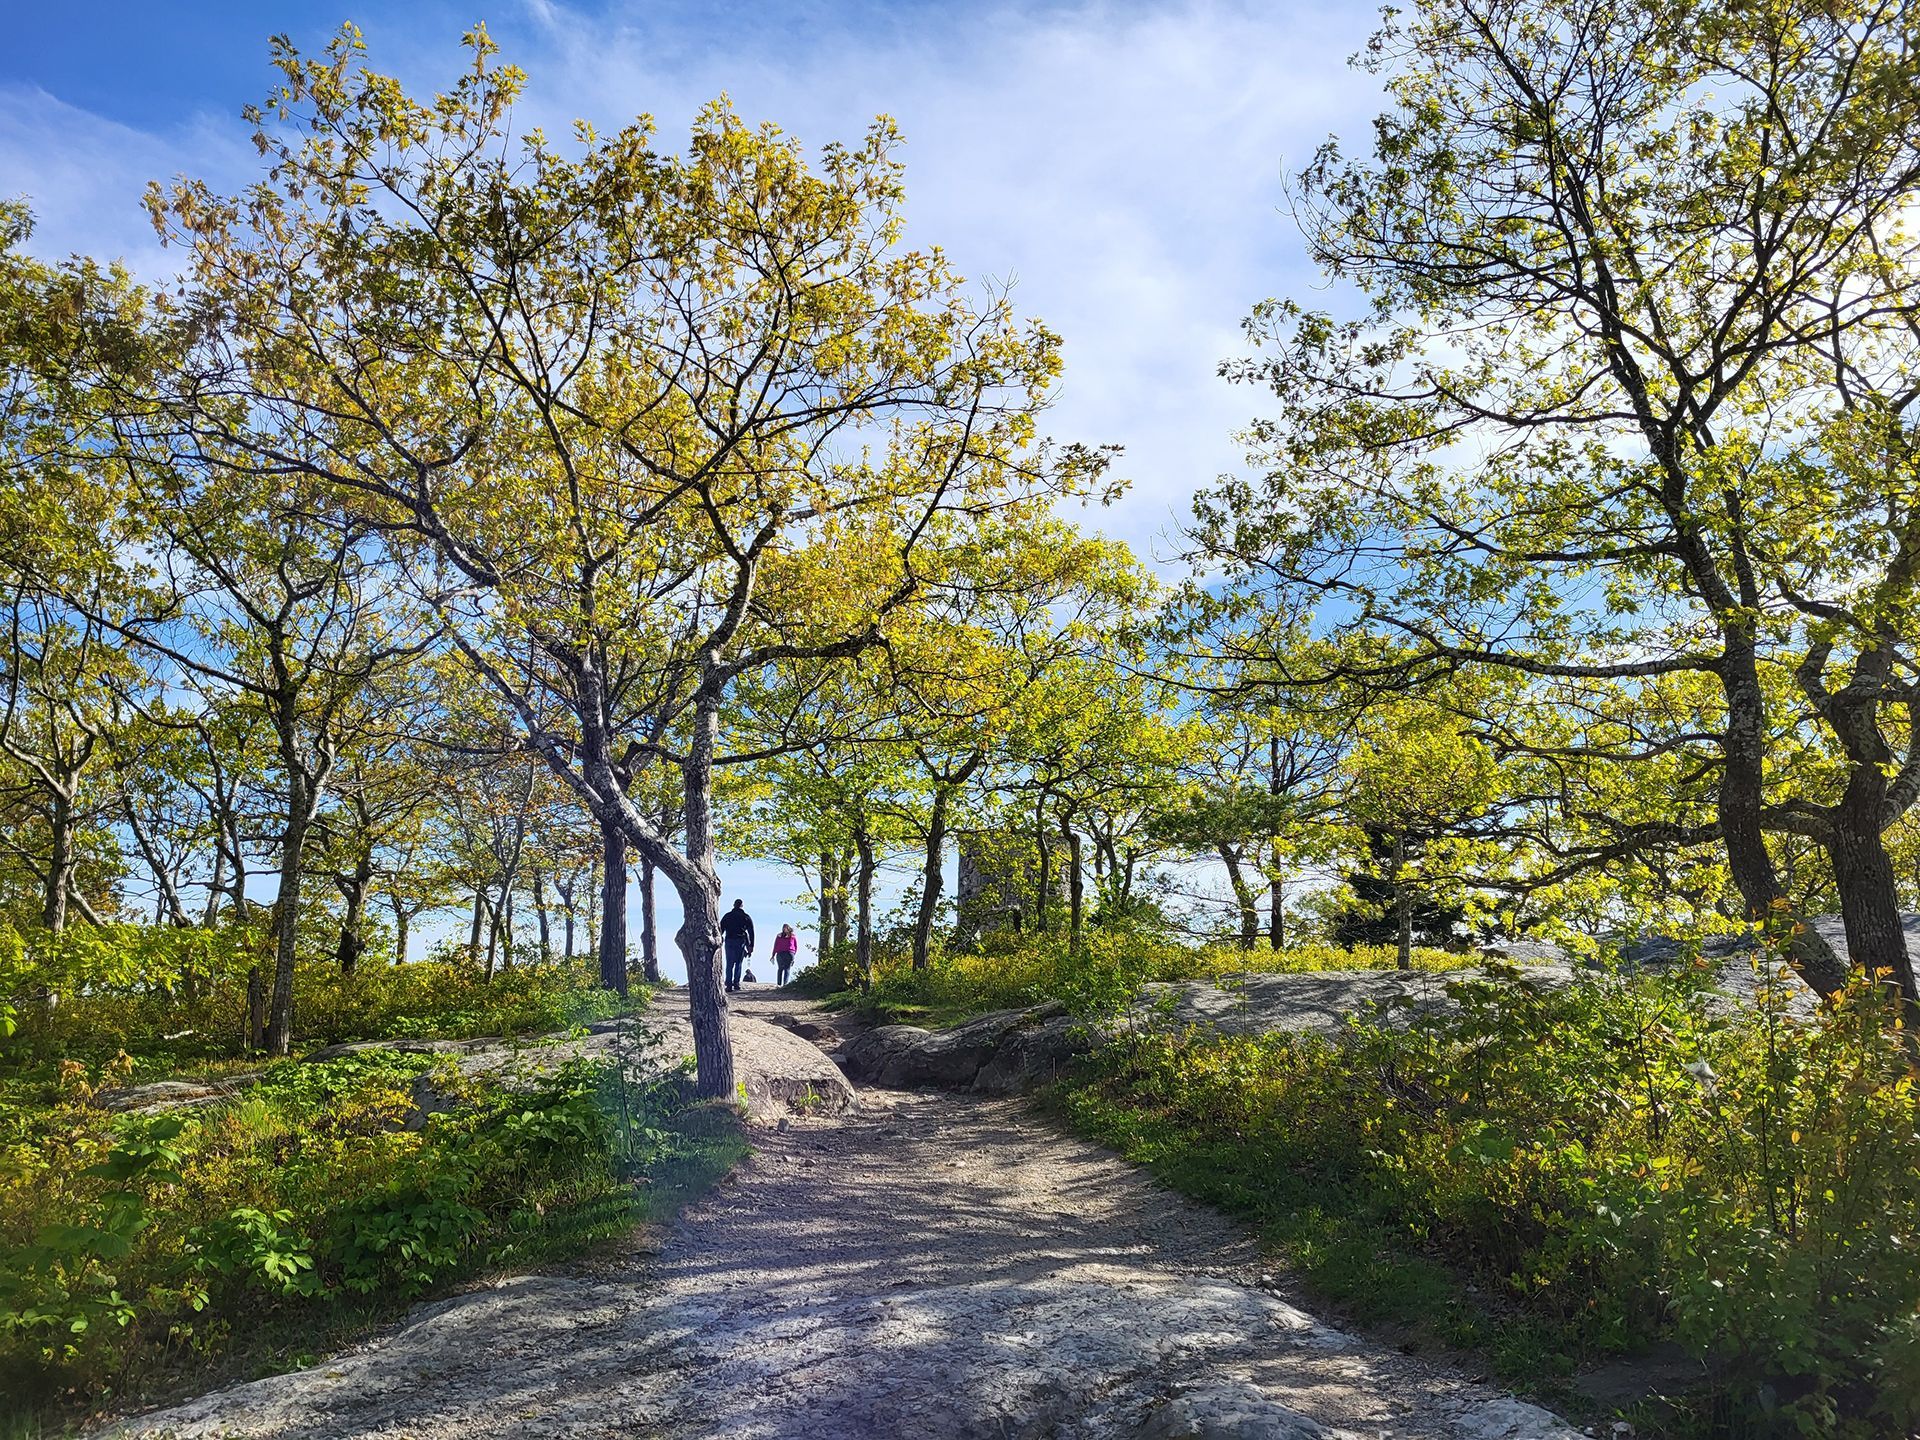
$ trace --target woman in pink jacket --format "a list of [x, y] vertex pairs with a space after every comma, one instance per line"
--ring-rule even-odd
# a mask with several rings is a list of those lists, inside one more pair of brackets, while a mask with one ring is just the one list
[[783, 986], [788, 982], [789, 974], [797, 952], [797, 936], [791, 923], [783, 925], [773, 944], [773, 953], [777, 968], [777, 984]]

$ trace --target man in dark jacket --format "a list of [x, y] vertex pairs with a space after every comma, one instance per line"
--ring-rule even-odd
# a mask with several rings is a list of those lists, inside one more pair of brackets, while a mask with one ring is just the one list
[[726, 959], [725, 988], [730, 993], [740, 990], [743, 966], [754, 947], [755, 932], [752, 918], [744, 909], [743, 901], [736, 899], [731, 910], [721, 919], [720, 926]]

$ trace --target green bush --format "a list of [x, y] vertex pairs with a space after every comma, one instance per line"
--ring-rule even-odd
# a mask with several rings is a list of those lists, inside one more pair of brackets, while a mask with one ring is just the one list
[[[508, 1086], [463, 1077], [447, 1058], [373, 1050], [325, 1062], [279, 1061], [236, 1100], [156, 1118], [110, 1115], [92, 1103], [97, 1089], [124, 1081], [125, 1061], [100, 1073], [69, 1060], [51, 1086], [13, 1082], [0, 1097], [0, 1391], [20, 1403], [49, 1404], [64, 1392], [102, 1400], [203, 1368], [265, 1325], [308, 1332], [360, 1295], [403, 1300], [476, 1268], [538, 1258], [551, 1236], [617, 1234], [634, 1221], [646, 1192], [632, 1187], [678, 1151], [678, 1093], [665, 1075], [645, 1064], [565, 1062]], [[436, 1104], [424, 1115], [416, 1099], [431, 1088]]]
[[1867, 990], [1820, 1020], [1795, 1019], [1770, 975], [1756, 1010], [1734, 1017], [1707, 1001], [1693, 975], [1596, 978], [1560, 988], [1499, 971], [1449, 983], [1455, 1010], [1402, 1025], [1364, 1018], [1336, 1038], [1143, 1030], [1105, 1051], [1099, 1074], [1063, 1097], [1079, 1120], [1190, 1189], [1256, 1217], [1346, 1299], [1377, 1294], [1441, 1264], [1455, 1276], [1434, 1310], [1458, 1312], [1462, 1282], [1523, 1323], [1492, 1327], [1454, 1313], [1428, 1315], [1446, 1339], [1504, 1346], [1509, 1378], [1539, 1383], [1545, 1370], [1671, 1338], [1700, 1358], [1710, 1378], [1691, 1417], [1728, 1435], [1904, 1435], [1920, 1422], [1915, 1310], [1920, 1309], [1920, 1114], [1908, 1047]]

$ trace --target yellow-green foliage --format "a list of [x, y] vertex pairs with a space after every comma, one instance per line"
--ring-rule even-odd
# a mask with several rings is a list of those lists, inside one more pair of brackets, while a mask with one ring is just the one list
[[[866, 1003], [879, 1012], [910, 1014], [919, 1010], [938, 1020], [1059, 1000], [1089, 1012], [1118, 1010], [1146, 982], [1216, 980], [1233, 974], [1395, 968], [1393, 946], [1342, 948], [1316, 943], [1271, 950], [1262, 945], [1249, 950], [1223, 944], [1193, 946], [1151, 933], [1096, 928], [1087, 929], [1076, 952], [1062, 933], [989, 936], [979, 952], [936, 955], [927, 971], [913, 972], [906, 955], [889, 947], [879, 953], [876, 984]], [[823, 994], [856, 983], [850, 964], [827, 959], [807, 973]], [[1453, 970], [1467, 963], [1466, 957], [1440, 950], [1415, 949], [1412, 960], [1417, 969]]]
[[[1756, 1012], [1718, 1017], [1686, 978], [1595, 979], [1555, 990], [1515, 975], [1453, 982], [1457, 1011], [1403, 1028], [1362, 1020], [1338, 1037], [1147, 1032], [1107, 1050], [1103, 1074], [1066, 1098], [1081, 1120], [1192, 1191], [1259, 1217], [1304, 1263], [1360, 1296], [1394, 1285], [1379, 1257], [1408, 1247], [1411, 1261], [1439, 1260], [1555, 1334], [1562, 1362], [1672, 1337], [1703, 1360], [1709, 1385], [1698, 1415], [1732, 1435], [1904, 1435], [1920, 1422], [1920, 1106], [1907, 1046], [1866, 993], [1822, 1020], [1795, 1019], [1769, 985]], [[1519, 1381], [1542, 1379], [1539, 1346], [1507, 1368]], [[1371, 1226], [1352, 1245], [1356, 1216]]]
[[[245, 1044], [247, 971], [270, 963], [262, 933], [249, 927], [209, 930], [118, 925], [71, 928], [59, 936], [0, 928], [0, 1001], [12, 1005], [16, 1028], [10, 1038], [0, 1029], [0, 1062], [73, 1056], [100, 1063], [125, 1050], [142, 1058], [142, 1073], [156, 1073], [172, 1062], [239, 1055]], [[364, 965], [350, 977], [329, 961], [302, 962], [295, 977], [295, 1029], [298, 1043], [316, 1045], [352, 1040], [512, 1034], [560, 1028], [621, 1013], [625, 1002], [599, 985], [596, 967], [583, 961], [500, 968], [489, 980], [478, 965], [454, 959], [393, 965]]]

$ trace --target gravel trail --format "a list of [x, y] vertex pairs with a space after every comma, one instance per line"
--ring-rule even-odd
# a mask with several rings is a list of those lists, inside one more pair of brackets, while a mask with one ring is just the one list
[[[852, 1113], [756, 1131], [754, 1154], [728, 1182], [686, 1213], [658, 1254], [637, 1253], [517, 1279], [420, 1308], [398, 1329], [309, 1370], [254, 1382], [122, 1424], [123, 1436], [380, 1437], [438, 1440], [477, 1436], [775, 1440], [1060, 1440], [1267, 1437], [1272, 1440], [1569, 1440], [1576, 1434], [1545, 1413], [1437, 1366], [1338, 1332], [1307, 1315], [1234, 1224], [1162, 1190], [1130, 1165], [1037, 1119], [1022, 1102], [925, 1092], [862, 1091]], [[755, 993], [740, 1008], [767, 1018], [805, 1006]]]

